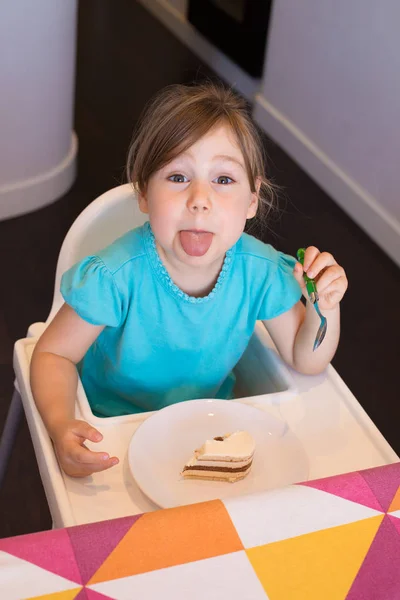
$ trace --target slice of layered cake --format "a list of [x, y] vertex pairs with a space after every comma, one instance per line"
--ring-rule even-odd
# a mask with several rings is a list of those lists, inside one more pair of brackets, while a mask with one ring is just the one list
[[234, 482], [244, 478], [250, 472], [252, 464], [255, 447], [255, 442], [251, 435], [246, 431], [236, 431], [236, 432], [217, 437], [211, 440], [207, 440], [200, 449], [195, 450], [193, 457], [186, 463], [181, 474], [185, 478]]

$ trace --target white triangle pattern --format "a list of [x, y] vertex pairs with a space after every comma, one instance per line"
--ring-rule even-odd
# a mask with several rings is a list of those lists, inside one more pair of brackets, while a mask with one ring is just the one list
[[115, 600], [131, 600], [135, 598], [190, 598], [190, 600], [203, 600], [208, 597], [214, 600], [241, 600], [268, 600], [268, 597], [243, 550], [228, 554], [175, 566], [114, 580], [86, 586]]
[[9, 600], [21, 600], [21, 598], [29, 598], [68, 590], [80, 587], [77, 583], [66, 579], [20, 558], [14, 556], [4, 551], [0, 551], [0, 576], [1, 598]]
[[244, 496], [240, 498], [227, 499], [223, 501], [245, 548], [249, 548], [282, 540], [316, 531], [373, 517], [383, 513], [373, 509], [314, 488], [298, 485], [294, 485], [284, 488], [270, 491], [269, 494]]
[[392, 516], [396, 517], [400, 519], [400, 510], [397, 510], [395, 511], [387, 513], [391, 516]]

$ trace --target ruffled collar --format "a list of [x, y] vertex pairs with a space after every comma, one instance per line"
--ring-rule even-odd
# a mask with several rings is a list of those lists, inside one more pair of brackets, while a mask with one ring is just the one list
[[201, 297], [190, 296], [179, 288], [172, 280], [168, 272], [159, 256], [154, 235], [149, 222], [146, 222], [143, 226], [143, 231], [146, 250], [148, 256], [151, 264], [158, 278], [168, 292], [186, 302], [193, 303], [202, 303], [210, 301], [220, 290], [227, 275], [231, 267], [235, 251], [235, 245], [226, 252], [225, 258], [215, 286], [213, 288], [207, 296]]

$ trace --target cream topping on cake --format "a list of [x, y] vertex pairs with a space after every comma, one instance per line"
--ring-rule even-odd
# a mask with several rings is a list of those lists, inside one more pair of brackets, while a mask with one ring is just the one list
[[242, 461], [249, 458], [254, 454], [255, 446], [254, 438], [246, 431], [236, 431], [236, 432], [212, 439], [205, 442], [202, 447], [195, 452], [195, 457], [200, 461], [204, 461], [211, 460], [216, 461], [224, 457], [233, 461]]

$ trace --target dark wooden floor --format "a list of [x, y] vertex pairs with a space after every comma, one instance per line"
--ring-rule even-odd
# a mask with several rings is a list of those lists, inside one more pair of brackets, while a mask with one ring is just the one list
[[[25, 336], [29, 323], [46, 319], [51, 303], [56, 260], [64, 236], [75, 217], [99, 194], [122, 182], [125, 159], [133, 128], [145, 103], [154, 92], [170, 83], [191, 81], [213, 75], [198, 59], [143, 8], [133, 0], [87, 0], [80, 2], [75, 126], [79, 139], [79, 175], [70, 192], [52, 205], [34, 213], [0, 223], [0, 251], [3, 272], [0, 299], [0, 428], [3, 423], [13, 388], [12, 352], [14, 340]], [[293, 254], [299, 246], [312, 244], [332, 252], [347, 271], [350, 284], [342, 309], [342, 340], [333, 364], [395, 450], [400, 454], [399, 421], [400, 414], [399, 371], [400, 318], [399, 314], [400, 274], [394, 264], [282, 150], [271, 142], [266, 141], [269, 155], [269, 173], [284, 190], [280, 214], [262, 236], [282, 250]], [[52, 526], [27, 427], [24, 423], [20, 431], [4, 485], [0, 492], [0, 537], [42, 530]]]

